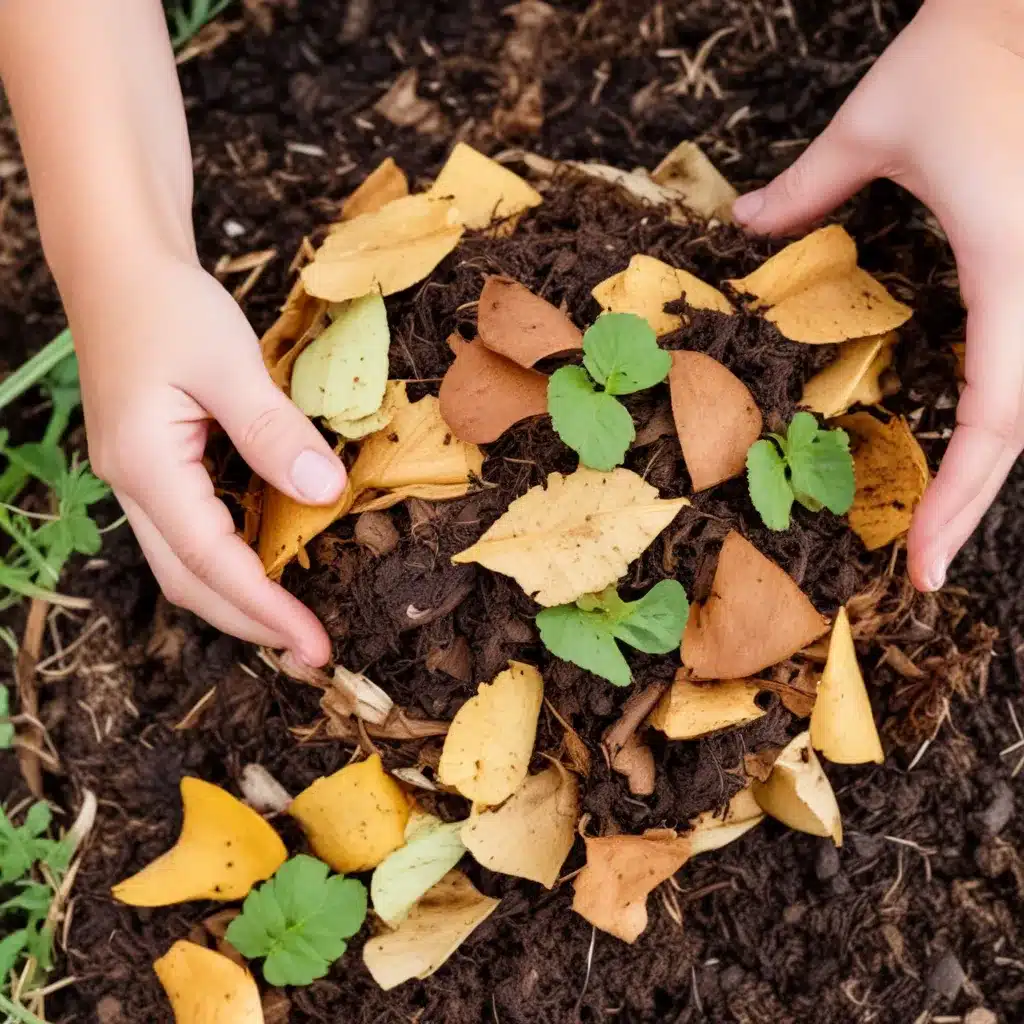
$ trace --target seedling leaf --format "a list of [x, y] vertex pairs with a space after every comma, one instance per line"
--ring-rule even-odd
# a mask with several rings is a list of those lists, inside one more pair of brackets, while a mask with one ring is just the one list
[[589, 375], [582, 367], [568, 366], [559, 369], [551, 377], [548, 388], [548, 404], [554, 428], [564, 442], [579, 454], [582, 464], [593, 469], [607, 471], [621, 464], [630, 445], [635, 437], [635, 429], [629, 411], [608, 391], [597, 391]]
[[542, 610], [537, 617], [537, 623], [543, 645], [555, 656], [578, 666], [620, 687], [628, 686], [632, 681], [630, 669], [601, 613], [584, 611], [575, 605], [564, 605]]
[[786, 476], [786, 463], [773, 440], [763, 439], [752, 444], [747, 455], [747, 467], [749, 491], [753, 503], [767, 528], [778, 531], [788, 529], [790, 522], [790, 514], [794, 498], [793, 491]]
[[592, 377], [611, 395], [629, 394], [652, 387], [665, 379], [671, 366], [671, 355], [658, 347], [655, 333], [648, 322], [640, 316], [628, 313], [608, 313], [600, 317], [583, 336], [584, 365]]

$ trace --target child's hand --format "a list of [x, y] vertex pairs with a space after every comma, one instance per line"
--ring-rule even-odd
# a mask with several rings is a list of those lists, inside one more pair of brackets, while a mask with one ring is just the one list
[[1024, 4], [1019, 0], [927, 0], [918, 15], [875, 65], [824, 132], [791, 168], [765, 188], [737, 200], [735, 217], [754, 232], [789, 233], [821, 217], [875, 177], [887, 177], [907, 188], [932, 209], [945, 229], [957, 259], [962, 293], [969, 312], [967, 327], [966, 385], [958, 409], [958, 425], [938, 474], [917, 511], [908, 541], [910, 577], [919, 589], [936, 589], [943, 584], [948, 566], [992, 503], [1024, 445], [1024, 296], [1020, 273], [1024, 260]]
[[71, 327], [80, 353], [82, 386], [90, 453], [95, 471], [111, 483], [164, 593], [174, 603], [190, 609], [225, 632], [271, 647], [289, 647], [311, 665], [324, 664], [331, 652], [325, 630], [309, 610], [266, 577], [258, 556], [237, 537], [230, 513], [217, 497], [202, 461], [210, 420], [219, 422], [252, 468], [279, 489], [308, 504], [331, 503], [345, 485], [344, 467], [309, 420], [274, 386], [264, 369], [255, 335], [237, 305], [218, 283], [193, 262], [162, 261], [156, 266], [137, 265], [106, 294], [104, 285], [91, 279], [89, 293], [74, 296]]

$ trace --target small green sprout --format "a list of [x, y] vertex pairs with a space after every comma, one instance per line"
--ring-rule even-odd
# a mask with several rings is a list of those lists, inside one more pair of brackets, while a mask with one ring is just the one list
[[298, 855], [285, 862], [271, 880], [252, 890], [246, 898], [240, 916], [231, 922], [226, 933], [226, 940], [247, 959], [264, 958], [263, 973], [268, 984], [303, 986], [325, 976], [333, 963], [340, 959], [348, 948], [346, 940], [358, 932], [367, 914], [367, 891], [360, 881], [337, 875], [329, 876], [328, 865], [308, 855]]
[[579, 454], [582, 464], [593, 469], [607, 471], [623, 463], [625, 454], [635, 437], [635, 429], [629, 412], [616, 396], [629, 394], [652, 387], [665, 379], [671, 366], [671, 355], [658, 347], [655, 333], [644, 318], [631, 314], [609, 313], [600, 317], [583, 337], [583, 366], [567, 366], [556, 371], [551, 377], [548, 390], [548, 404], [555, 430], [563, 441]]
[[855, 490], [854, 468], [847, 433], [841, 429], [824, 430], [811, 413], [802, 412], [795, 414], [785, 437], [776, 434], [753, 443], [747, 455], [748, 486], [751, 499], [767, 528], [778, 531], [789, 529], [792, 504], [795, 500], [813, 513], [825, 507], [839, 516], [848, 512], [854, 500]]
[[617, 686], [628, 686], [633, 678], [617, 640], [648, 654], [664, 654], [679, 647], [689, 614], [689, 603], [683, 586], [675, 580], [662, 580], [638, 601], [624, 602], [612, 587], [599, 594], [583, 596], [576, 603], [543, 609], [536, 617], [541, 639], [551, 653], [607, 680]]

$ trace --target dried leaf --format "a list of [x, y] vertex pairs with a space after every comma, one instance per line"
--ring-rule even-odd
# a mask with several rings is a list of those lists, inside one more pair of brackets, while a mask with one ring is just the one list
[[409, 803], [402, 789], [384, 770], [379, 755], [375, 754], [365, 761], [351, 764], [330, 776], [320, 778], [295, 798], [288, 812], [301, 824], [315, 854], [339, 873], [348, 874], [374, 868], [392, 852], [404, 844], [404, 830], [410, 814]]
[[243, 768], [240, 786], [245, 801], [259, 814], [278, 813], [285, 811], [292, 799], [290, 794], [264, 766], [251, 762]]
[[573, 846], [579, 814], [579, 795], [577, 781], [560, 765], [556, 764], [543, 772], [527, 778], [518, 789], [500, 808], [475, 814], [462, 826], [462, 841], [475, 859], [490, 870], [538, 882], [549, 889], [553, 888], [563, 864]]
[[195, 778], [184, 777], [180, 786], [183, 809], [182, 831], [176, 845], [139, 872], [113, 887], [112, 894], [121, 903], [143, 907], [166, 906], [197, 899], [228, 901], [243, 899], [256, 883], [271, 877], [287, 858], [286, 848], [277, 833], [253, 810], [219, 787]]
[[288, 395], [292, 369], [297, 358], [322, 330], [327, 319], [327, 303], [308, 294], [300, 279], [295, 281], [278, 318], [260, 340], [260, 347], [265, 367], [277, 386]]
[[341, 221], [347, 221], [364, 214], [375, 213], [393, 200], [409, 196], [408, 178], [391, 157], [387, 157], [343, 203], [341, 211]]
[[257, 549], [267, 575], [273, 579], [279, 578], [285, 567], [308, 543], [349, 511], [353, 502], [354, 494], [351, 486], [347, 487], [336, 503], [331, 506], [314, 506], [301, 504], [266, 483], [263, 496], [263, 508]]
[[429, 193], [433, 197], [452, 200], [465, 226], [473, 230], [483, 230], [495, 222], [506, 220], [542, 203], [542, 196], [523, 179], [507, 168], [480, 153], [465, 143], [460, 141], [454, 148]]
[[536, 486], [511, 503], [505, 514], [470, 548], [452, 557], [455, 564], [475, 562], [516, 579], [529, 595], [546, 607], [570, 603], [585, 594], [599, 592], [614, 583], [688, 502], [684, 499], [661, 500], [656, 489], [630, 470], [619, 468], [607, 473], [582, 468], [567, 476], [555, 472], [548, 476], [546, 486]]
[[631, 794], [638, 796], [649, 796], [654, 793], [656, 784], [656, 768], [653, 753], [650, 747], [639, 739], [635, 732], [618, 751], [610, 764], [612, 769], [627, 779]]
[[687, 468], [695, 491], [702, 491], [744, 473], [748, 449], [759, 437], [763, 428], [762, 415], [749, 389], [720, 362], [702, 353], [690, 351], [674, 351], [669, 376], [673, 415]]
[[702, 217], [715, 218], [727, 223], [732, 223], [732, 205], [738, 194], [735, 188], [727, 181], [697, 144], [690, 141], [684, 141], [675, 147], [650, 174], [655, 183], [673, 189], [688, 208]]
[[386, 991], [414, 978], [424, 979], [436, 972], [483, 921], [498, 907], [499, 900], [481, 895], [463, 873], [452, 871], [425, 895], [396, 930], [381, 935], [368, 941], [363, 952], [364, 963], [377, 984]]
[[793, 580], [777, 565], [763, 555], [739, 533], [732, 531], [726, 537], [719, 559], [710, 595], [707, 600], [692, 606], [682, 645], [682, 661], [696, 679], [744, 679], [784, 660], [825, 633], [830, 625], [828, 619], [818, 613]]
[[430, 134], [442, 132], [446, 126], [446, 121], [438, 102], [425, 99], [417, 95], [418, 79], [418, 71], [414, 68], [408, 68], [399, 75], [388, 90], [374, 105], [374, 110], [398, 127], [413, 128], [420, 134]]
[[490, 276], [485, 280], [478, 306], [478, 338], [488, 349], [511, 360], [523, 368], [529, 368], [546, 357], [582, 350], [583, 335], [564, 313], [514, 280], [499, 276]]
[[693, 855], [720, 849], [739, 838], [760, 823], [764, 817], [764, 813], [748, 787], [735, 794], [722, 814], [706, 812], [691, 820], [692, 831], [685, 836], [690, 840]]
[[897, 339], [896, 332], [842, 343], [836, 360], [806, 383], [800, 405], [829, 419], [842, 414], [855, 404], [871, 405], [881, 401], [883, 394], [879, 381], [881, 374], [891, 365], [893, 347]]
[[154, 962], [153, 968], [170, 1001], [176, 1024], [265, 1024], [259, 991], [253, 975], [224, 955], [191, 942], [180, 940], [175, 942], [166, 954]]
[[849, 524], [868, 550], [877, 550], [901, 536], [908, 530], [915, 511], [930, 481], [930, 474], [925, 455], [904, 417], [894, 417], [884, 423], [865, 411], [842, 417], [835, 422], [850, 433], [857, 487], [854, 502], [849, 514]]
[[831, 837], [837, 846], [842, 846], [842, 825], [839, 809], [831, 786], [811, 746], [809, 732], [805, 731], [793, 739], [780, 755], [767, 782], [752, 782], [751, 790], [759, 806], [767, 813], [792, 829], [822, 837]]
[[391, 553], [398, 545], [400, 539], [399, 534], [390, 517], [382, 512], [365, 512], [358, 517], [354, 529], [354, 540], [361, 546], [366, 548], [377, 558]]
[[426, 667], [429, 672], [442, 672], [462, 682], [469, 683], [472, 677], [472, 658], [468, 644], [464, 636], [457, 636], [451, 643], [443, 647], [434, 647], [428, 652], [426, 660]]
[[810, 736], [813, 747], [834, 763], [847, 764], [884, 763], [884, 755], [864, 680], [859, 667], [846, 608], [841, 607], [833, 625], [827, 661], [818, 688], [817, 698], [810, 720]]
[[312, 262], [302, 270], [302, 283], [310, 295], [332, 302], [339, 302], [360, 297], [376, 291], [385, 296], [402, 291], [425, 279], [456, 246], [465, 230], [451, 201], [433, 199], [427, 195], [414, 195], [393, 200], [377, 211], [334, 225]]
[[574, 881], [573, 909], [594, 926], [629, 943], [634, 942], [648, 925], [647, 896], [658, 885], [677, 872], [689, 858], [691, 852], [690, 841], [670, 830], [651, 830], [641, 836], [623, 835], [585, 840], [587, 855], [586, 865]]
[[912, 314], [911, 308], [894, 299], [878, 281], [857, 266], [857, 254], [855, 242], [840, 225], [829, 225], [788, 246], [747, 277], [729, 282], [738, 292], [753, 295], [767, 310], [765, 315], [789, 340], [811, 344], [835, 343], [890, 332], [905, 323]]
[[689, 322], [689, 318], [677, 313], [665, 313], [664, 308], [666, 304], [683, 299], [694, 309], [708, 309], [728, 314], [733, 312], [732, 306], [721, 292], [684, 270], [675, 268], [649, 256], [638, 254], [632, 257], [627, 269], [599, 283], [591, 293], [606, 312], [631, 313], [645, 318], [658, 336], [676, 331]]
[[525, 779], [533, 751], [540, 708], [543, 700], [543, 678], [534, 666], [512, 661], [509, 668], [498, 675], [493, 682], [480, 684], [477, 694], [462, 706], [452, 722], [446, 738], [438, 772], [439, 781], [457, 789], [462, 795], [480, 805], [496, 806], [509, 797]]
[[329, 704], [338, 712], [353, 715], [365, 722], [375, 725], [383, 725], [388, 719], [394, 707], [393, 701], [384, 690], [361, 673], [353, 672], [341, 665], [336, 665], [329, 686], [322, 700], [322, 706]]
[[744, 772], [749, 779], [764, 782], [769, 778], [774, 765], [783, 750], [782, 746], [771, 746], [753, 753], [744, 754]]
[[448, 342], [457, 357], [443, 379], [439, 394], [441, 415], [455, 436], [463, 441], [478, 444], [493, 442], [515, 423], [527, 418], [546, 414], [548, 378], [539, 372], [525, 368], [491, 351], [479, 342], [469, 343], [454, 335]]
[[756, 680], [733, 679], [702, 685], [690, 681], [685, 670], [679, 670], [673, 684], [650, 716], [649, 724], [665, 733], [672, 740], [694, 739], [723, 729], [739, 727], [756, 720], [766, 713], [755, 703], [761, 688]]

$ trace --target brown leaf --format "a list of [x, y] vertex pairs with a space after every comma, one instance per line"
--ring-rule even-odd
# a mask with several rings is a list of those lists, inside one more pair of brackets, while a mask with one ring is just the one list
[[366, 548], [377, 558], [391, 553], [397, 546], [400, 540], [398, 532], [388, 514], [384, 512], [364, 512], [358, 516], [354, 529], [354, 538], [357, 543]]
[[627, 778], [631, 794], [637, 796], [650, 796], [655, 792], [656, 772], [654, 757], [650, 747], [641, 741], [634, 732], [612, 760], [612, 769]]
[[313, 506], [300, 503], [267, 484], [265, 488], [258, 546], [258, 552], [267, 574], [271, 579], [279, 578], [286, 565], [302, 551], [307, 543], [348, 512], [352, 505], [354, 494], [351, 486], [347, 487], [336, 503], [330, 506]]
[[433, 647], [428, 653], [426, 660], [426, 669], [431, 672], [442, 672], [466, 684], [472, 680], [472, 674], [471, 653], [466, 639], [462, 636], [457, 636], [451, 643], [443, 647]]
[[408, 178], [391, 157], [387, 157], [343, 203], [341, 211], [341, 220], [346, 221], [367, 213], [375, 213], [391, 201], [409, 195]]
[[652, 711], [668, 688], [667, 683], [651, 683], [642, 690], [634, 691], [627, 700], [618, 720], [603, 733], [601, 745], [609, 764], [613, 764], [621, 751], [628, 743], [639, 727]]
[[432, 134], [442, 132], [447, 124], [438, 102], [424, 99], [417, 95], [418, 79], [418, 71], [414, 68], [408, 68], [399, 75], [389, 89], [374, 105], [374, 110], [398, 127], [413, 128], [420, 134]]
[[770, 776], [773, 766], [784, 748], [777, 746], [771, 746], [756, 752], [744, 754], [744, 769], [747, 777], [764, 783]]
[[784, 666], [779, 666], [771, 679], [762, 679], [758, 682], [765, 690], [775, 693], [780, 699], [784, 707], [799, 718], [806, 718], [810, 716], [816, 700], [817, 684], [810, 665], [804, 662], [797, 669], [791, 661]]
[[545, 300], [535, 295], [521, 284], [507, 277], [492, 276], [486, 279], [478, 305], [478, 338], [490, 350], [504, 356], [525, 368], [529, 368], [546, 357], [582, 349], [582, 334], [562, 312]]

